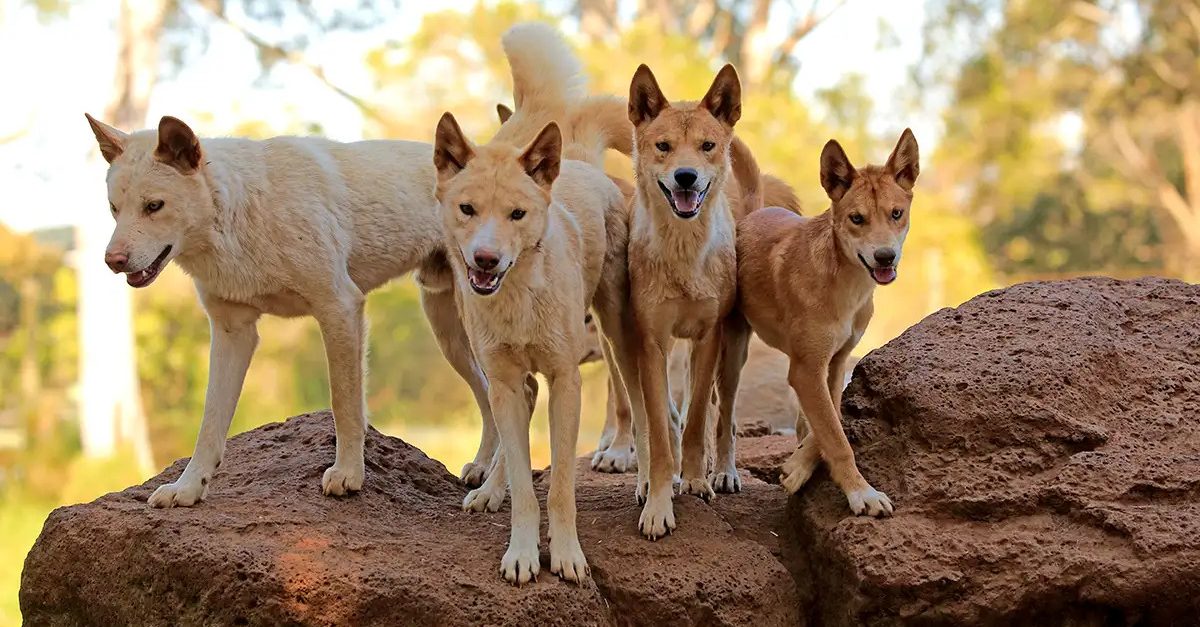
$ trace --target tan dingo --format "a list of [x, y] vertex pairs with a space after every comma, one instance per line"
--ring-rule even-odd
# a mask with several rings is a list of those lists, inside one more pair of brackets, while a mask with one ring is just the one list
[[[782, 467], [784, 485], [792, 494], [801, 488], [823, 458], [828, 464], [832, 478], [846, 496], [853, 513], [887, 517], [894, 509], [887, 495], [876, 490], [861, 476], [839, 419], [846, 358], [862, 336], [873, 312], [874, 286], [893, 282], [908, 228], [913, 186], [919, 174], [919, 150], [912, 132], [906, 129], [885, 165], [855, 169], [836, 140], [827, 143], [821, 155], [821, 182], [832, 202], [830, 209], [818, 216], [804, 219], [779, 208], [765, 208], [740, 221], [737, 241], [740, 308], [760, 337], [768, 344], [790, 355], [789, 380], [797, 395], [810, 429], [793, 455]], [[798, 423], [797, 434], [805, 433]]]

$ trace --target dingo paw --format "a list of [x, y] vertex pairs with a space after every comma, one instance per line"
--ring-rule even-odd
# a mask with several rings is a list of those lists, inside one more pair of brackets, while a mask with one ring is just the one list
[[887, 517], [892, 515], [894, 508], [888, 496], [868, 485], [864, 488], [847, 492], [846, 495], [850, 508], [855, 515], [865, 515], [875, 517]]
[[715, 492], [729, 494], [741, 492], [741, 482], [740, 477], [736, 469], [731, 467], [720, 473], [714, 473], [709, 475], [709, 482], [712, 486]]
[[189, 507], [203, 500], [206, 496], [208, 480], [203, 478], [196, 480], [186, 479], [182, 477], [176, 482], [165, 484], [157, 488], [148, 499], [148, 504], [153, 508]]
[[632, 447], [621, 447], [611, 446], [604, 449], [598, 450], [593, 457], [591, 465], [592, 469], [599, 472], [612, 473], [623, 473], [637, 467], [636, 455]]
[[700, 477], [686, 479], [682, 479], [678, 489], [680, 495], [687, 494], [695, 495], [708, 503], [715, 495], [713, 489], [706, 478]]
[[820, 460], [816, 447], [811, 445], [798, 447], [787, 461], [781, 466], [781, 483], [790, 494], [795, 494], [805, 485], [815, 470]]
[[554, 537], [550, 538], [550, 552], [551, 572], [564, 580], [579, 583], [588, 576], [589, 570], [587, 562], [577, 538], [573, 536], [569, 539], [560, 540]]
[[463, 501], [463, 510], [467, 511], [484, 512], [482, 511], [494, 512], [498, 511], [503, 503], [506, 495], [506, 489], [502, 483], [498, 489], [486, 484], [484, 486], [471, 491], [467, 494]]
[[488, 474], [488, 465], [474, 462], [471, 462], [464, 465], [460, 474], [460, 477], [467, 487], [472, 488], [476, 488], [482, 485], [486, 479]]
[[669, 534], [676, 526], [670, 490], [664, 494], [656, 495], [652, 494], [647, 500], [639, 520], [639, 528], [642, 534], [652, 541]]
[[509, 547], [502, 558], [500, 572], [504, 579], [510, 583], [517, 585], [524, 584], [535, 580], [540, 569], [538, 546], [536, 540], [532, 542], [518, 540], [514, 537], [510, 541]]
[[361, 490], [364, 480], [365, 469], [361, 463], [356, 466], [335, 464], [325, 471], [322, 480], [322, 491], [327, 496], [340, 496]]

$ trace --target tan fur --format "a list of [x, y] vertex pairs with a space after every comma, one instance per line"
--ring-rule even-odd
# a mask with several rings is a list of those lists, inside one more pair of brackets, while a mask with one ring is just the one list
[[[447, 283], [439, 287], [436, 276], [448, 273], [440, 253], [442, 238], [433, 191], [434, 177], [428, 144], [397, 141], [340, 143], [318, 138], [282, 137], [260, 141], [233, 138], [199, 139], [183, 122], [166, 116], [157, 129], [125, 134], [87, 116], [104, 156], [110, 163], [107, 192], [116, 223], [105, 259], [133, 283], [146, 286], [158, 275], [152, 271], [174, 261], [191, 276], [211, 323], [211, 368], [204, 413], [194, 455], [177, 481], [157, 488], [148, 501], [155, 507], [189, 506], [203, 499], [223, 454], [225, 438], [257, 340], [256, 323], [261, 315], [314, 316], [320, 325], [328, 359], [337, 441], [335, 461], [322, 478], [322, 491], [335, 496], [360, 489], [364, 479], [363, 445], [366, 425], [364, 394], [365, 320], [363, 309], [366, 293], [393, 278], [418, 268], [429, 275], [422, 298], [435, 333], [455, 368], [470, 382], [486, 421], [490, 421], [485, 382], [473, 362]], [[156, 267], [154, 261], [171, 247]]]
[[736, 269], [734, 215], [741, 211], [742, 194], [730, 195], [730, 146], [741, 109], [740, 83], [731, 65], [723, 68], [701, 102], [668, 103], [648, 67], [641, 65], [630, 84], [629, 117], [635, 128], [634, 141], [637, 196], [632, 218], [629, 249], [629, 271], [639, 336], [639, 375], [641, 398], [631, 398], [636, 425], [639, 480], [636, 493], [647, 498], [639, 525], [642, 533], [652, 539], [669, 533], [675, 526], [672, 498], [673, 450], [670, 420], [671, 404], [667, 381], [667, 356], [675, 337], [692, 340], [691, 398], [708, 399], [716, 379], [720, 403], [716, 472], [706, 477], [704, 464], [705, 402], [689, 403], [680, 459], [682, 492], [711, 498], [714, 482], [723, 492], [741, 489], [734, 462], [732, 411], [749, 331], [732, 314], [736, 293]]
[[[581, 123], [576, 106], [586, 107], [587, 99], [572, 101], [546, 82], [517, 74], [537, 65], [511, 58], [513, 50], [540, 50], [557, 56], [551, 64], [562, 63], [562, 42], [552, 30], [540, 25], [521, 25], [504, 36], [513, 65], [516, 107], [492, 141], [482, 146], [471, 145], [448, 112], [436, 130], [434, 161], [438, 174], [437, 190], [447, 253], [455, 273], [455, 287], [468, 339], [489, 383], [488, 398], [494, 414], [502, 451], [483, 485], [465, 496], [464, 509], [495, 511], [503, 501], [506, 480], [512, 496], [512, 536], [499, 568], [506, 580], [518, 584], [532, 580], [539, 571], [539, 508], [532, 484], [529, 454], [529, 423], [534, 403], [521, 389], [532, 373], [540, 372], [549, 380], [552, 470], [548, 504], [551, 571], [570, 581], [581, 581], [587, 574], [587, 564], [578, 540], [575, 521], [574, 474], [580, 407], [579, 356], [587, 352], [586, 310], [594, 310], [614, 379], [624, 388], [625, 373], [635, 360], [626, 261], [628, 214], [623, 190], [592, 163], [563, 159], [564, 155], [576, 154], [600, 161], [605, 141], [603, 127]], [[565, 120], [572, 143], [566, 145], [558, 122], [547, 117]], [[540, 47], [528, 45], [534, 38], [542, 42]], [[514, 33], [524, 38], [514, 45]]]
[[[863, 334], [873, 312], [874, 273], [869, 267], [880, 267], [877, 255], [886, 249], [894, 252], [894, 263], [899, 264], [901, 248], [908, 229], [912, 189], [919, 172], [918, 146], [911, 132], [906, 129], [886, 165], [854, 169], [838, 143], [830, 140], [821, 156], [821, 181], [833, 203], [829, 211], [809, 219], [778, 208], [768, 208], [751, 214], [739, 224], [738, 251], [739, 306], [758, 335], [771, 346], [790, 356], [789, 378], [810, 428], [794, 454], [783, 466], [783, 485], [793, 493], [804, 485], [821, 459], [828, 463], [831, 476], [844, 493], [854, 514], [889, 516], [894, 509], [887, 496], [871, 487], [859, 472], [840, 422], [841, 394], [847, 357]], [[803, 424], [797, 423], [797, 434], [804, 433]]]

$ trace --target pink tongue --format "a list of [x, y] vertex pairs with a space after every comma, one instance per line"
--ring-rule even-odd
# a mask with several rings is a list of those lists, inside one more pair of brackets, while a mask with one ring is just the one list
[[672, 192], [672, 196], [677, 211], [684, 214], [690, 214], [695, 212], [699, 193], [693, 190], [677, 190]]
[[886, 284], [892, 282], [896, 277], [896, 272], [894, 267], [888, 267], [884, 268], [875, 268], [871, 271], [874, 279], [881, 284]]

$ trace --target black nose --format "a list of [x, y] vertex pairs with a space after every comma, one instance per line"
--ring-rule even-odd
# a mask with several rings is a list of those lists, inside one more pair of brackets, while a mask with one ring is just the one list
[[874, 254], [874, 258], [878, 265], [883, 266], [892, 266], [896, 258], [896, 254], [894, 250], [890, 248], [880, 248], [875, 250]]
[[476, 266], [482, 270], [488, 271], [492, 270], [498, 266], [500, 259], [499, 255], [495, 252], [481, 249], [474, 252], [474, 261]]
[[674, 179], [679, 186], [684, 189], [688, 189], [692, 187], [698, 178], [698, 174], [696, 170], [692, 168], [680, 168], [674, 171]]

